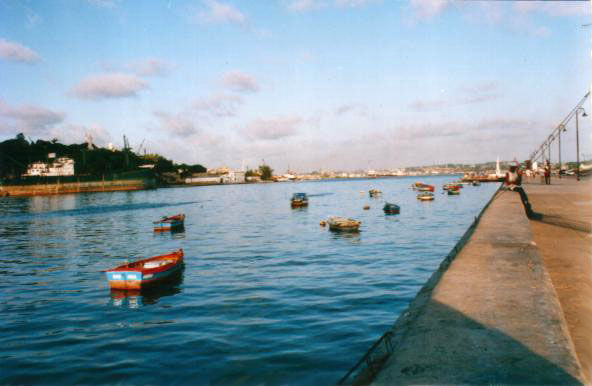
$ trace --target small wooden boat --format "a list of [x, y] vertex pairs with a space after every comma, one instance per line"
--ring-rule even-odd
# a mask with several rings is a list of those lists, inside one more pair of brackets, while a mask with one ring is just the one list
[[329, 225], [329, 229], [335, 231], [358, 231], [361, 222], [348, 218], [340, 217], [336, 216], [332, 216], [328, 218], [327, 223]]
[[385, 213], [386, 214], [399, 214], [400, 212], [400, 208], [398, 205], [391, 203], [386, 202], [383, 208], [383, 210]]
[[448, 195], [460, 195], [460, 189], [456, 188], [458, 189], [450, 189], [447, 191]]
[[105, 271], [109, 285], [112, 289], [131, 290], [139, 290], [164, 281], [172, 276], [180, 270], [183, 266], [183, 258], [184, 254], [182, 248], [177, 251], [166, 255], [157, 256], [121, 265], [112, 269]]
[[168, 217], [164, 216], [159, 220], [152, 223], [156, 225], [154, 227], [154, 232], [171, 231], [180, 229], [184, 227], [184, 223], [185, 215], [183, 214], [179, 214], [177, 215]]
[[306, 194], [307, 193], [294, 193], [291, 199], [291, 207], [294, 208], [308, 206], [308, 198]]
[[447, 183], [443, 185], [443, 190], [455, 189], [459, 189], [462, 188], [462, 185], [455, 183]]
[[480, 186], [481, 184], [481, 182], [477, 180], [476, 180], [472, 182], [472, 186]]
[[417, 199], [421, 200], [422, 201], [429, 201], [434, 200], [434, 194], [430, 192], [423, 192], [417, 195]]
[[376, 197], [381, 195], [383, 193], [379, 190], [377, 189], [372, 189], [370, 190], [369, 191], [369, 196], [372, 197]]
[[423, 185], [417, 188], [418, 191], [423, 192], [433, 192], [434, 190], [434, 186], [425, 184], [427, 185]]

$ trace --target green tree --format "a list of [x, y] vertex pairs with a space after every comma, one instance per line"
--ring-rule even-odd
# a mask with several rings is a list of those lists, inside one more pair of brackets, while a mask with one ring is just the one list
[[273, 172], [273, 168], [272, 170], [271, 167], [265, 164], [259, 166], [259, 171], [262, 180], [270, 180], [272, 176]]

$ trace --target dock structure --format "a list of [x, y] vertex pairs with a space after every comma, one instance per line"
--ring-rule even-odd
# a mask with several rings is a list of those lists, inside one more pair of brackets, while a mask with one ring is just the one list
[[592, 213], [592, 178], [583, 178], [579, 182], [574, 178], [553, 178], [550, 185], [542, 185], [539, 179], [525, 179], [524, 188], [534, 209], [540, 216], [530, 221], [534, 238], [556, 290], [585, 379], [588, 384], [592, 383]]
[[592, 203], [590, 199], [590, 183], [564, 179], [563, 185], [552, 186], [526, 185], [534, 210], [542, 215], [536, 220], [528, 220], [517, 192], [498, 191], [473, 228], [468, 231], [458, 249], [448, 256], [387, 334], [389, 352], [376, 355], [377, 361], [371, 362], [372, 352], [365, 355], [366, 369], [351, 372], [341, 382], [345, 384], [576, 384], [588, 383], [592, 343], [589, 328], [592, 287], [590, 283], [592, 264], [589, 260], [592, 239], [584, 224], [592, 218]]

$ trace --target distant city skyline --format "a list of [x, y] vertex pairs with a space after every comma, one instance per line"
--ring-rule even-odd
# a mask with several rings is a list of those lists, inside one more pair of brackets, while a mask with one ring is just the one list
[[[22, 132], [29, 138], [58, 139], [64, 143], [83, 142], [89, 133], [97, 145], [122, 147], [124, 133], [135, 150], [143, 141], [145, 148], [178, 162], [239, 168], [243, 163], [254, 169], [263, 159], [277, 171], [387, 169], [443, 163], [480, 163], [497, 159], [524, 161], [590, 88], [591, 80], [592, 29], [581, 26], [590, 23], [590, 2], [512, 2], [421, 0], [391, 2], [378, 0], [285, 0], [269, 1], [177, 0], [142, 2], [108, 0], [23, 2], [8, 0], [0, 3], [0, 142]], [[592, 154], [592, 123], [580, 118], [580, 154]], [[562, 138], [562, 161], [575, 160], [574, 120]], [[557, 145], [552, 146], [552, 157], [556, 163]], [[583, 106], [592, 114], [590, 100]]]

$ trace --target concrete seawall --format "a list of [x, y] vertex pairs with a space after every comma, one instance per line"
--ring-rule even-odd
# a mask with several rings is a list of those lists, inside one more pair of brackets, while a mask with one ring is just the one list
[[156, 187], [156, 179], [130, 179], [128, 180], [114, 180], [98, 181], [76, 182], [44, 184], [26, 185], [0, 185], [0, 197], [5, 196], [25, 196], [48, 195], [88, 192], [119, 191], [138, 190], [148, 189]]
[[406, 311], [399, 317], [388, 336], [389, 355], [385, 357], [372, 369], [360, 372], [360, 376], [344, 383], [405, 384], [485, 384], [500, 383], [523, 384], [572, 384], [583, 383], [584, 379], [557, 295], [533, 237], [529, 223], [517, 193], [500, 191], [491, 202], [466, 244], [457, 255], [446, 260], [422, 289]]

